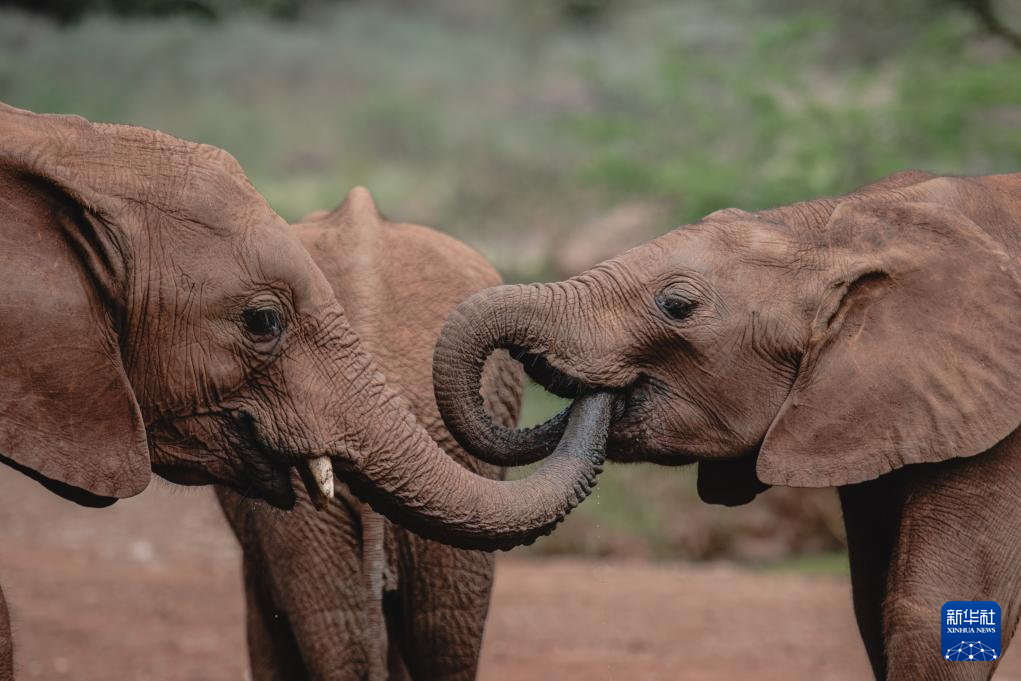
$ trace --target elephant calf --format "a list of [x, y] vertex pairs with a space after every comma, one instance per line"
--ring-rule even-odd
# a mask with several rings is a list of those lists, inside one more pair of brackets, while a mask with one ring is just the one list
[[1021, 176], [941, 177], [906, 171], [841, 197], [814, 200], [754, 213], [729, 208], [665, 235], [562, 283], [487, 289], [460, 306], [446, 325], [436, 350], [435, 390], [446, 424], [467, 450], [495, 464], [521, 463], [543, 457], [564, 429], [561, 417], [517, 435], [488, 420], [477, 396], [481, 363], [494, 348], [511, 348], [534, 379], [564, 396], [616, 393], [622, 404], [610, 427], [608, 458], [699, 465], [699, 490], [705, 500], [734, 504], [748, 501], [768, 485], [839, 487], [848, 537], [856, 616], [877, 679], [987, 679], [998, 660], [963, 664], [945, 661], [940, 640], [941, 605], [950, 600], [996, 600], [1002, 608], [1002, 646], [1007, 648], [1021, 615]]
[[[227, 488], [217, 489], [221, 505], [242, 546], [247, 607], [247, 627], [252, 674], [255, 681], [389, 678], [402, 679], [474, 679], [493, 577], [493, 554], [453, 548], [422, 538], [383, 519], [341, 488], [326, 513], [317, 513], [304, 495], [289, 514], [246, 500]], [[363, 344], [433, 438], [458, 461], [486, 477], [497, 478], [503, 471], [465, 455], [444, 428], [434, 401], [430, 359], [442, 322], [456, 305], [476, 290], [499, 283], [499, 277], [480, 255], [447, 236], [416, 225], [390, 223], [380, 216], [367, 190], [356, 187], [336, 211], [311, 216], [293, 229], [331, 284]], [[519, 367], [504, 354], [490, 363], [482, 390], [491, 413], [504, 427], [515, 424], [521, 396]], [[413, 462], [416, 453], [408, 451], [403, 455]]]

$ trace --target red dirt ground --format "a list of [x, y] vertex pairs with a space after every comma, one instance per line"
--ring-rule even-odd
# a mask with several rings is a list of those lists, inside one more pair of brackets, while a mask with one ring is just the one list
[[[103, 510], [82, 509], [60, 500], [14, 471], [0, 469], [0, 581], [7, 592], [15, 624], [16, 660], [20, 679], [74, 679], [78, 681], [241, 681], [246, 678], [238, 551], [209, 490], [178, 490], [156, 482], [144, 495]], [[502, 556], [480, 674], [482, 681], [590, 680], [595, 681], [731, 681], [735, 679], [849, 681], [869, 678], [867, 663], [853, 623], [848, 585], [843, 579], [753, 573], [731, 566], [651, 565], [646, 563], [569, 560], [531, 560]], [[1021, 656], [1007, 654], [996, 680], [1021, 681]]]

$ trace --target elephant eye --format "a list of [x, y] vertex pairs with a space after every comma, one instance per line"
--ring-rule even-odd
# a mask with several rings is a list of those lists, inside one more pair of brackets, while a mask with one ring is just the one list
[[243, 322], [248, 332], [254, 336], [262, 337], [279, 335], [282, 329], [282, 324], [281, 315], [277, 309], [265, 307], [267, 308], [250, 308], [243, 311]]
[[665, 291], [656, 296], [656, 305], [666, 316], [674, 320], [682, 320], [689, 316], [696, 306], [695, 302], [678, 294], [673, 292]]

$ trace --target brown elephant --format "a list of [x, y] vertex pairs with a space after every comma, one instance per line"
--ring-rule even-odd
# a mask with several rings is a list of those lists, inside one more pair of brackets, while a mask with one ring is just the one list
[[[66, 498], [85, 505], [106, 505], [144, 490], [152, 472], [182, 484], [221, 483], [285, 508], [295, 503], [290, 468], [297, 466], [312, 498], [322, 506], [332, 494], [334, 466], [363, 498], [425, 532], [478, 548], [509, 547], [549, 531], [588, 492], [602, 462], [609, 402], [591, 399], [571, 416], [576, 426], [594, 419], [603, 421], [602, 435], [567, 436], [552, 463], [524, 482], [506, 483], [478, 476], [453, 461], [430, 437], [363, 348], [328, 283], [300, 242], [249, 183], [237, 163], [225, 152], [140, 128], [90, 123], [78, 117], [40, 115], [0, 105], [0, 335], [0, 460]], [[10, 645], [5, 615], [0, 618], [0, 643]]]
[[[217, 488], [221, 505], [242, 546], [250, 662], [254, 681], [317, 679], [474, 679], [492, 584], [493, 554], [452, 548], [422, 538], [386, 521], [339, 487], [337, 499], [325, 513], [317, 513], [306, 497], [300, 497], [294, 510], [283, 513], [263, 503], [249, 502], [228, 488]], [[457, 304], [479, 289], [501, 283], [498, 275], [482, 257], [458, 241], [422, 226], [391, 223], [380, 215], [367, 189], [355, 188], [336, 211], [309, 216], [294, 230], [331, 284], [355, 331], [384, 373], [434, 439], [459, 462], [492, 479], [502, 475], [502, 469], [479, 462], [461, 451], [443, 426], [432, 394], [431, 355], [443, 321]], [[489, 409], [503, 426], [515, 424], [521, 397], [520, 368], [505, 355], [494, 359], [483, 390]]]
[[608, 458], [676, 465], [699, 461], [699, 486], [703, 499], [731, 504], [747, 502], [768, 485], [839, 488], [848, 536], [856, 616], [875, 675], [882, 679], [986, 679], [997, 662], [946, 663], [940, 650], [940, 606], [949, 600], [995, 600], [1002, 606], [1003, 648], [1008, 645], [1021, 613], [1021, 326], [1021, 230], [1021, 174], [961, 178], [906, 171], [839, 198], [820, 199], [755, 213], [725, 209], [557, 284], [489, 288], [459, 306], [444, 328], [435, 355], [434, 378], [438, 402], [449, 428], [467, 450], [495, 464], [519, 463], [544, 456], [563, 427], [560, 417], [521, 435], [487, 421], [478, 401], [479, 360], [496, 348], [509, 348], [535, 380], [563, 396], [613, 391], [624, 401], [609, 434]]

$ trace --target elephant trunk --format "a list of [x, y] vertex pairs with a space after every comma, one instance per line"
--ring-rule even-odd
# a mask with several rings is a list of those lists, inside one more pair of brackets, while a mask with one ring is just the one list
[[507, 348], [516, 359], [525, 353], [550, 351], [548, 339], [555, 338], [563, 317], [558, 311], [569, 308], [578, 293], [571, 281], [555, 285], [513, 285], [496, 287], [479, 292], [458, 306], [448, 318], [440, 334], [434, 355], [433, 378], [437, 403], [447, 427], [465, 450], [482, 460], [495, 465], [516, 466], [538, 461], [551, 453], [564, 432], [568, 411], [563, 411], [541, 425], [527, 429], [511, 429], [495, 423], [485, 409], [480, 391], [483, 368], [488, 357], [497, 349]]
[[382, 514], [424, 536], [462, 548], [496, 550], [526, 544], [549, 532], [591, 492], [605, 457], [605, 444], [616, 396], [601, 392], [577, 400], [566, 418], [566, 433], [553, 453], [534, 474], [516, 481], [495, 481], [475, 474], [455, 461], [436, 444], [364, 352], [357, 338], [345, 339], [350, 355], [359, 364], [344, 375], [357, 376], [360, 384], [345, 393], [358, 396], [358, 403], [344, 405], [342, 430], [332, 451], [333, 465], [352, 491]]

